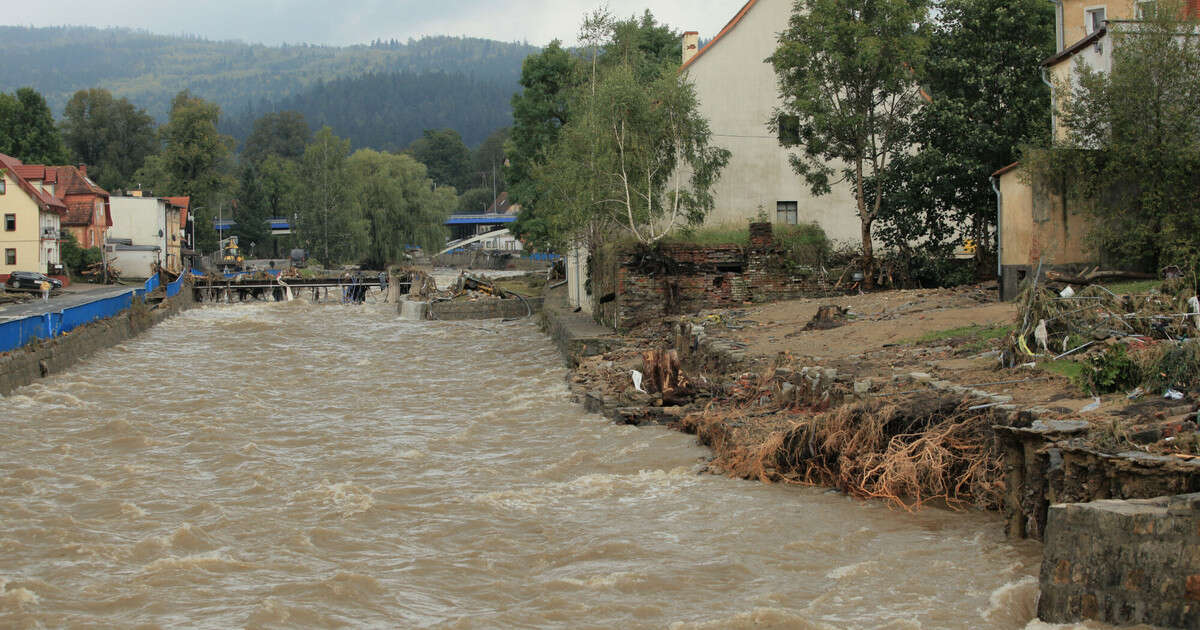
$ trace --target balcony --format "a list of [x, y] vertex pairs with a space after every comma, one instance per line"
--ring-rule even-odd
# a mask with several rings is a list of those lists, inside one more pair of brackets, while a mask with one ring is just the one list
[[59, 240], [60, 236], [59, 231], [53, 228], [43, 228], [41, 234], [41, 240]]

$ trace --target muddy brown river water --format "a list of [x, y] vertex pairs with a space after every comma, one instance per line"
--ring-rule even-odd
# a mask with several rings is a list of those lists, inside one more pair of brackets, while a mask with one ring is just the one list
[[772, 486], [696, 473], [707, 452], [691, 437], [664, 429], [617, 426], [569, 402], [560, 357], [531, 322], [420, 323], [397, 320], [392, 305], [316, 305], [297, 303], [197, 307], [137, 338], [0, 401], [0, 627], [167, 627], [597, 628], [1026, 628], [1034, 615], [1039, 549], [1005, 541], [998, 516], [934, 511], [908, 514], [816, 489]]

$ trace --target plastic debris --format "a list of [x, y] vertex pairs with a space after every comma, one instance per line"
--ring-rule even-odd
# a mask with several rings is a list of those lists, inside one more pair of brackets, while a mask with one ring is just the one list
[[1200, 296], [1193, 296], [1188, 301], [1189, 310], [1193, 320], [1194, 325], [1200, 330]]
[[1099, 396], [1094, 396], [1093, 402], [1083, 407], [1079, 411], [1079, 413], [1085, 413], [1097, 410], [1101, 405], [1101, 400]]
[[1181, 400], [1185, 395], [1181, 392], [1172, 388], [1168, 388], [1163, 394], [1163, 398], [1174, 400]]
[[1034, 331], [1035, 338], [1043, 352], [1049, 353], [1047, 345], [1048, 341], [1048, 333], [1045, 319], [1040, 319], [1038, 324]]
[[631, 370], [631, 376], [634, 387], [638, 392], [647, 393], [642, 387], [643, 374], [637, 370]]
[[1144, 387], [1139, 386], [1127, 394], [1127, 399], [1133, 400], [1141, 398], [1145, 393]]
[[1076, 294], [1072, 287], [1068, 285], [1060, 294], [1060, 297], [1067, 298], [1073, 297]]

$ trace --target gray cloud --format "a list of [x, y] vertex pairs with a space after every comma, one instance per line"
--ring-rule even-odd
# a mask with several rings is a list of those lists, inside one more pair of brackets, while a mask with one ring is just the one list
[[[116, 0], [104, 3], [78, 0], [59, 0], [49, 12], [36, 3], [21, 3], [6, 10], [0, 19], [11, 25], [47, 26], [64, 24], [132, 27], [164, 34], [190, 34], [212, 39], [233, 39], [270, 44], [288, 43], [355, 44], [380, 39], [404, 39], [426, 35], [467, 35], [507, 41], [524, 40], [540, 46], [556, 38], [573, 43], [583, 14], [601, 4], [592, 0], [347, 0], [340, 2], [305, 0]], [[680, 30], [698, 30], [704, 38], [712, 37], [740, 8], [745, 0], [611, 0], [607, 6], [619, 17], [640, 14], [648, 7], [660, 21]]]

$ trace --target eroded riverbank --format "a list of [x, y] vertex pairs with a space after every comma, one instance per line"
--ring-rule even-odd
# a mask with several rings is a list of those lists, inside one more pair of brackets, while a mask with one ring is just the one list
[[0, 508], [6, 516], [0, 534], [0, 626], [64, 626], [333, 627], [346, 625], [404, 627], [661, 627], [1022, 628], [1033, 618], [1039, 555], [1034, 544], [1007, 542], [995, 516], [928, 511], [913, 515], [814, 489], [762, 485], [698, 473], [709, 453], [690, 436], [660, 428], [621, 427], [570, 403], [559, 356], [531, 322], [468, 324], [397, 321], [389, 305], [349, 307], [295, 303], [203, 307], [172, 318], [139, 337], [5, 398], [7, 440], [0, 450]]

